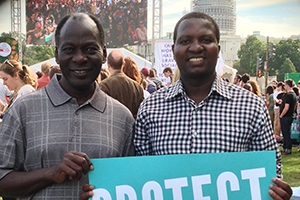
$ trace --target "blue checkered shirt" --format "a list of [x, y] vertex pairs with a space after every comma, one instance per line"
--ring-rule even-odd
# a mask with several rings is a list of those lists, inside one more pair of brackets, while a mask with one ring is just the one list
[[210, 93], [206, 98], [197, 105], [194, 101], [187, 96], [181, 80], [170, 86], [154, 93], [141, 104], [136, 122], [134, 143], [138, 155], [154, 155], [177, 154], [210, 153], [251, 151], [276, 150], [277, 170], [277, 176], [281, 178], [281, 159], [276, 142], [273, 135], [273, 131], [267, 109], [262, 99], [250, 92], [244, 89], [224, 81], [220, 78], [216, 78], [212, 85]]

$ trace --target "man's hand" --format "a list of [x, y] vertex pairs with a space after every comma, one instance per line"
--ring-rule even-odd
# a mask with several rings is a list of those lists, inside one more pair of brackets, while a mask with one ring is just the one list
[[47, 174], [51, 180], [56, 183], [61, 183], [65, 181], [65, 179], [73, 180], [77, 181], [81, 179], [83, 175], [87, 174], [88, 171], [92, 169], [92, 165], [88, 156], [84, 153], [80, 152], [75, 152], [71, 151], [67, 153], [66, 153], [63, 158], [61, 162], [57, 165], [51, 168]]
[[85, 184], [82, 188], [83, 192], [80, 196], [80, 199], [83, 200], [87, 200], [88, 198], [93, 196], [95, 194], [91, 191], [95, 188], [91, 185], [87, 184]]
[[273, 178], [272, 181], [273, 181], [275, 185], [271, 185], [270, 188], [269, 193], [271, 197], [275, 200], [289, 200], [291, 197], [293, 192], [292, 191], [291, 187], [285, 182], [277, 178]]

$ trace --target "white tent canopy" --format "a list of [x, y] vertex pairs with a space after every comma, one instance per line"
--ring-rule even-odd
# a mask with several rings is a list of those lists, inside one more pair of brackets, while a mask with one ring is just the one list
[[[107, 50], [108, 55], [112, 50], [118, 50], [123, 53], [123, 54], [125, 57], [129, 56], [133, 58], [137, 64], [140, 70], [144, 67], [147, 67], [149, 70], [152, 66], [152, 63], [149, 61], [131, 52], [124, 48], [118, 48], [114, 49], [112, 48]], [[51, 59], [46, 60], [42, 62], [34, 64], [34, 65], [29, 66], [30, 69], [34, 71], [34, 72], [41, 71], [41, 65], [45, 62], [50, 62], [52, 66], [53, 65], [58, 65], [55, 60], [55, 58], [51, 58]], [[102, 65], [103, 68], [107, 68], [107, 63], [106, 63]]]

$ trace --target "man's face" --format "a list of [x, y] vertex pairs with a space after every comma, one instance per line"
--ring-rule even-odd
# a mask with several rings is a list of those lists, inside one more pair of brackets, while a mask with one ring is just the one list
[[178, 27], [177, 36], [175, 43], [172, 47], [174, 58], [175, 59], [181, 74], [181, 78], [190, 78], [192, 77], [197, 78], [201, 77], [214, 76], [215, 72], [215, 67], [217, 62], [219, 50], [219, 46], [216, 38], [213, 25], [209, 22], [207, 20], [195, 18], [191, 18], [182, 21]]
[[236, 84], [239, 82], [239, 81], [238, 77], [235, 77], [233, 83]]
[[99, 32], [95, 23], [92, 19], [87, 17], [80, 20], [69, 19], [66, 23], [61, 30], [60, 39], [60, 43], [56, 51], [56, 62], [59, 63], [63, 76], [62, 80], [60, 81], [61, 85], [65, 88], [71, 88], [77, 90], [81, 90], [85, 89], [90, 88], [98, 76], [100, 72], [102, 65], [106, 60], [106, 48], [101, 45], [99, 40]]

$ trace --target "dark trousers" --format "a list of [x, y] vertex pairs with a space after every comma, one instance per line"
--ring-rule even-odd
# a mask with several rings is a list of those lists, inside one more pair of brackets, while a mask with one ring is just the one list
[[281, 129], [283, 137], [283, 149], [286, 150], [286, 149], [291, 150], [292, 148], [291, 130], [291, 125], [293, 121], [293, 118], [291, 117], [284, 117], [280, 119]]

